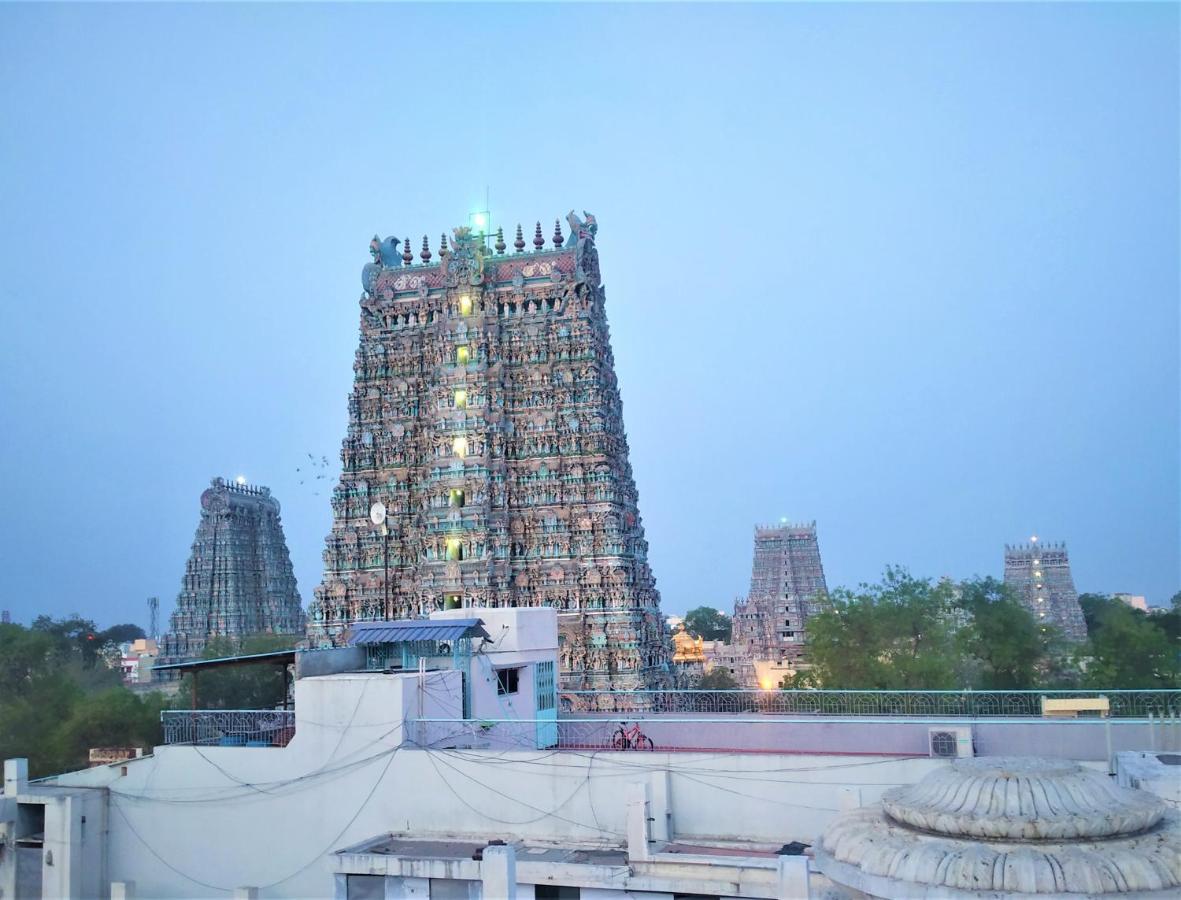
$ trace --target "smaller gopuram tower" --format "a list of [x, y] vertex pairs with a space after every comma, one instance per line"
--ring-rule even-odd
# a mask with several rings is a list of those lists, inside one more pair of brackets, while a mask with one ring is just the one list
[[1068, 640], [1082, 641], [1087, 638], [1086, 626], [1071, 572], [1067, 549], [1064, 543], [1048, 544], [1042, 542], [1034, 535], [1027, 544], [1005, 546], [1004, 583], [1012, 588], [1018, 600], [1031, 611], [1041, 624], [1058, 628]]
[[776, 526], [756, 526], [750, 590], [747, 598], [735, 603], [732, 644], [743, 649], [751, 662], [782, 664], [794, 669], [803, 660], [806, 621], [817, 609], [818, 598], [827, 592], [817, 537], [815, 521], [802, 524], [782, 523]]
[[303, 636], [305, 618], [280, 519], [280, 506], [267, 487], [246, 485], [243, 478], [233, 482], [216, 477], [202, 494], [200, 519], [168, 632], [162, 637], [159, 664], [176, 662], [200, 657], [210, 637], [240, 638], [258, 634], [291, 635], [293, 644]]

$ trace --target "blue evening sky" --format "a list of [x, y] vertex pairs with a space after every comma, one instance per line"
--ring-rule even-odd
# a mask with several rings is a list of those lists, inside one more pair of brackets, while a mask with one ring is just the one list
[[510, 229], [584, 209], [594, 212], [632, 461], [664, 610], [729, 604], [747, 588], [754, 522], [816, 519], [830, 586], [873, 580], [892, 562], [925, 576], [1001, 575], [1003, 546], [1032, 534], [1067, 542], [1080, 591], [1131, 591], [1161, 605], [1181, 587], [1179, 515], [1178, 6], [1120, 5], [500, 6], [0, 6], [0, 605], [17, 620], [78, 610], [102, 623], [145, 620], [145, 598], [154, 594], [171, 610], [198, 519], [198, 496], [213, 475], [243, 473], [277, 493], [304, 603], [310, 603], [330, 522], [327, 480], [299, 484], [308, 452], [338, 462], [358, 328], [359, 274], [373, 233], [437, 242], [490, 192], [494, 220]]

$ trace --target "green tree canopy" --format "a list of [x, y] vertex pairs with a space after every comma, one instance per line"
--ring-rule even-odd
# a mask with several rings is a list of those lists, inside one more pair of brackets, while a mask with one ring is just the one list
[[16, 624], [0, 624], [0, 758], [27, 757], [34, 777], [85, 766], [90, 746], [152, 746], [163, 698], [141, 699], [122, 686], [119, 673], [102, 664], [96, 652], [90, 651], [87, 635], [95, 633], [91, 623], [76, 617], [60, 622], [42, 616], [37, 622], [42, 626], [28, 629]]
[[1042, 630], [1033, 616], [1001, 581], [991, 578], [974, 579], [961, 583], [956, 604], [963, 612], [966, 620], [957, 633], [957, 643], [964, 661], [974, 660], [973, 686], [989, 690], [1020, 690], [1036, 688], [1052, 647], [1057, 646], [1057, 632]]
[[687, 612], [684, 621], [686, 630], [695, 637], [699, 637], [705, 640], [716, 640], [729, 641], [732, 633], [732, 622], [731, 617], [713, 607], [701, 606]]
[[[201, 672], [197, 679], [197, 706], [202, 709], [263, 709], [276, 707], [284, 703], [286, 682], [283, 671], [278, 665], [265, 663], [222, 668]], [[264, 634], [245, 637], [238, 641], [227, 638], [214, 638], [207, 643], [202, 658], [213, 659], [290, 649], [292, 640], [291, 636], [269, 635]], [[186, 706], [191, 703], [193, 676], [190, 672], [183, 676], [177, 702]]]
[[829, 594], [825, 610], [809, 618], [807, 626], [807, 651], [811, 669], [796, 684], [838, 689], [949, 689], [961, 686], [961, 668], [955, 640], [956, 625], [953, 585], [949, 582], [932, 583], [929, 579], [916, 579], [903, 569], [889, 568], [880, 584], [864, 585], [857, 591], [839, 589]]
[[703, 676], [697, 687], [702, 690], [734, 690], [739, 688], [738, 683], [728, 670], [716, 666]]
[[1087, 647], [1079, 650], [1078, 657], [1083, 673], [1083, 684], [1088, 687], [1123, 689], [1181, 688], [1181, 658], [1176, 640], [1171, 638], [1158, 615], [1149, 616], [1114, 598], [1086, 594], [1081, 599], [1088, 622], [1089, 641]]

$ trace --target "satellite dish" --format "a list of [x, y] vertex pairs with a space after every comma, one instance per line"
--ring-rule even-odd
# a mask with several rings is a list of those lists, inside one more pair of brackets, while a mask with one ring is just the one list
[[371, 506], [369, 515], [371, 520], [374, 525], [380, 525], [384, 523], [387, 515], [387, 511], [385, 505], [380, 502], [376, 502]]

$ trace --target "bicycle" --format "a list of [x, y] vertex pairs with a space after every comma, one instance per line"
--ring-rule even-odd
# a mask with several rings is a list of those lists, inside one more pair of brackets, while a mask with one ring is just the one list
[[621, 722], [620, 726], [614, 734], [612, 744], [614, 750], [621, 751], [631, 749], [653, 751], [654, 747], [652, 740], [641, 731], [637, 722], [630, 727], [626, 727], [626, 723]]

